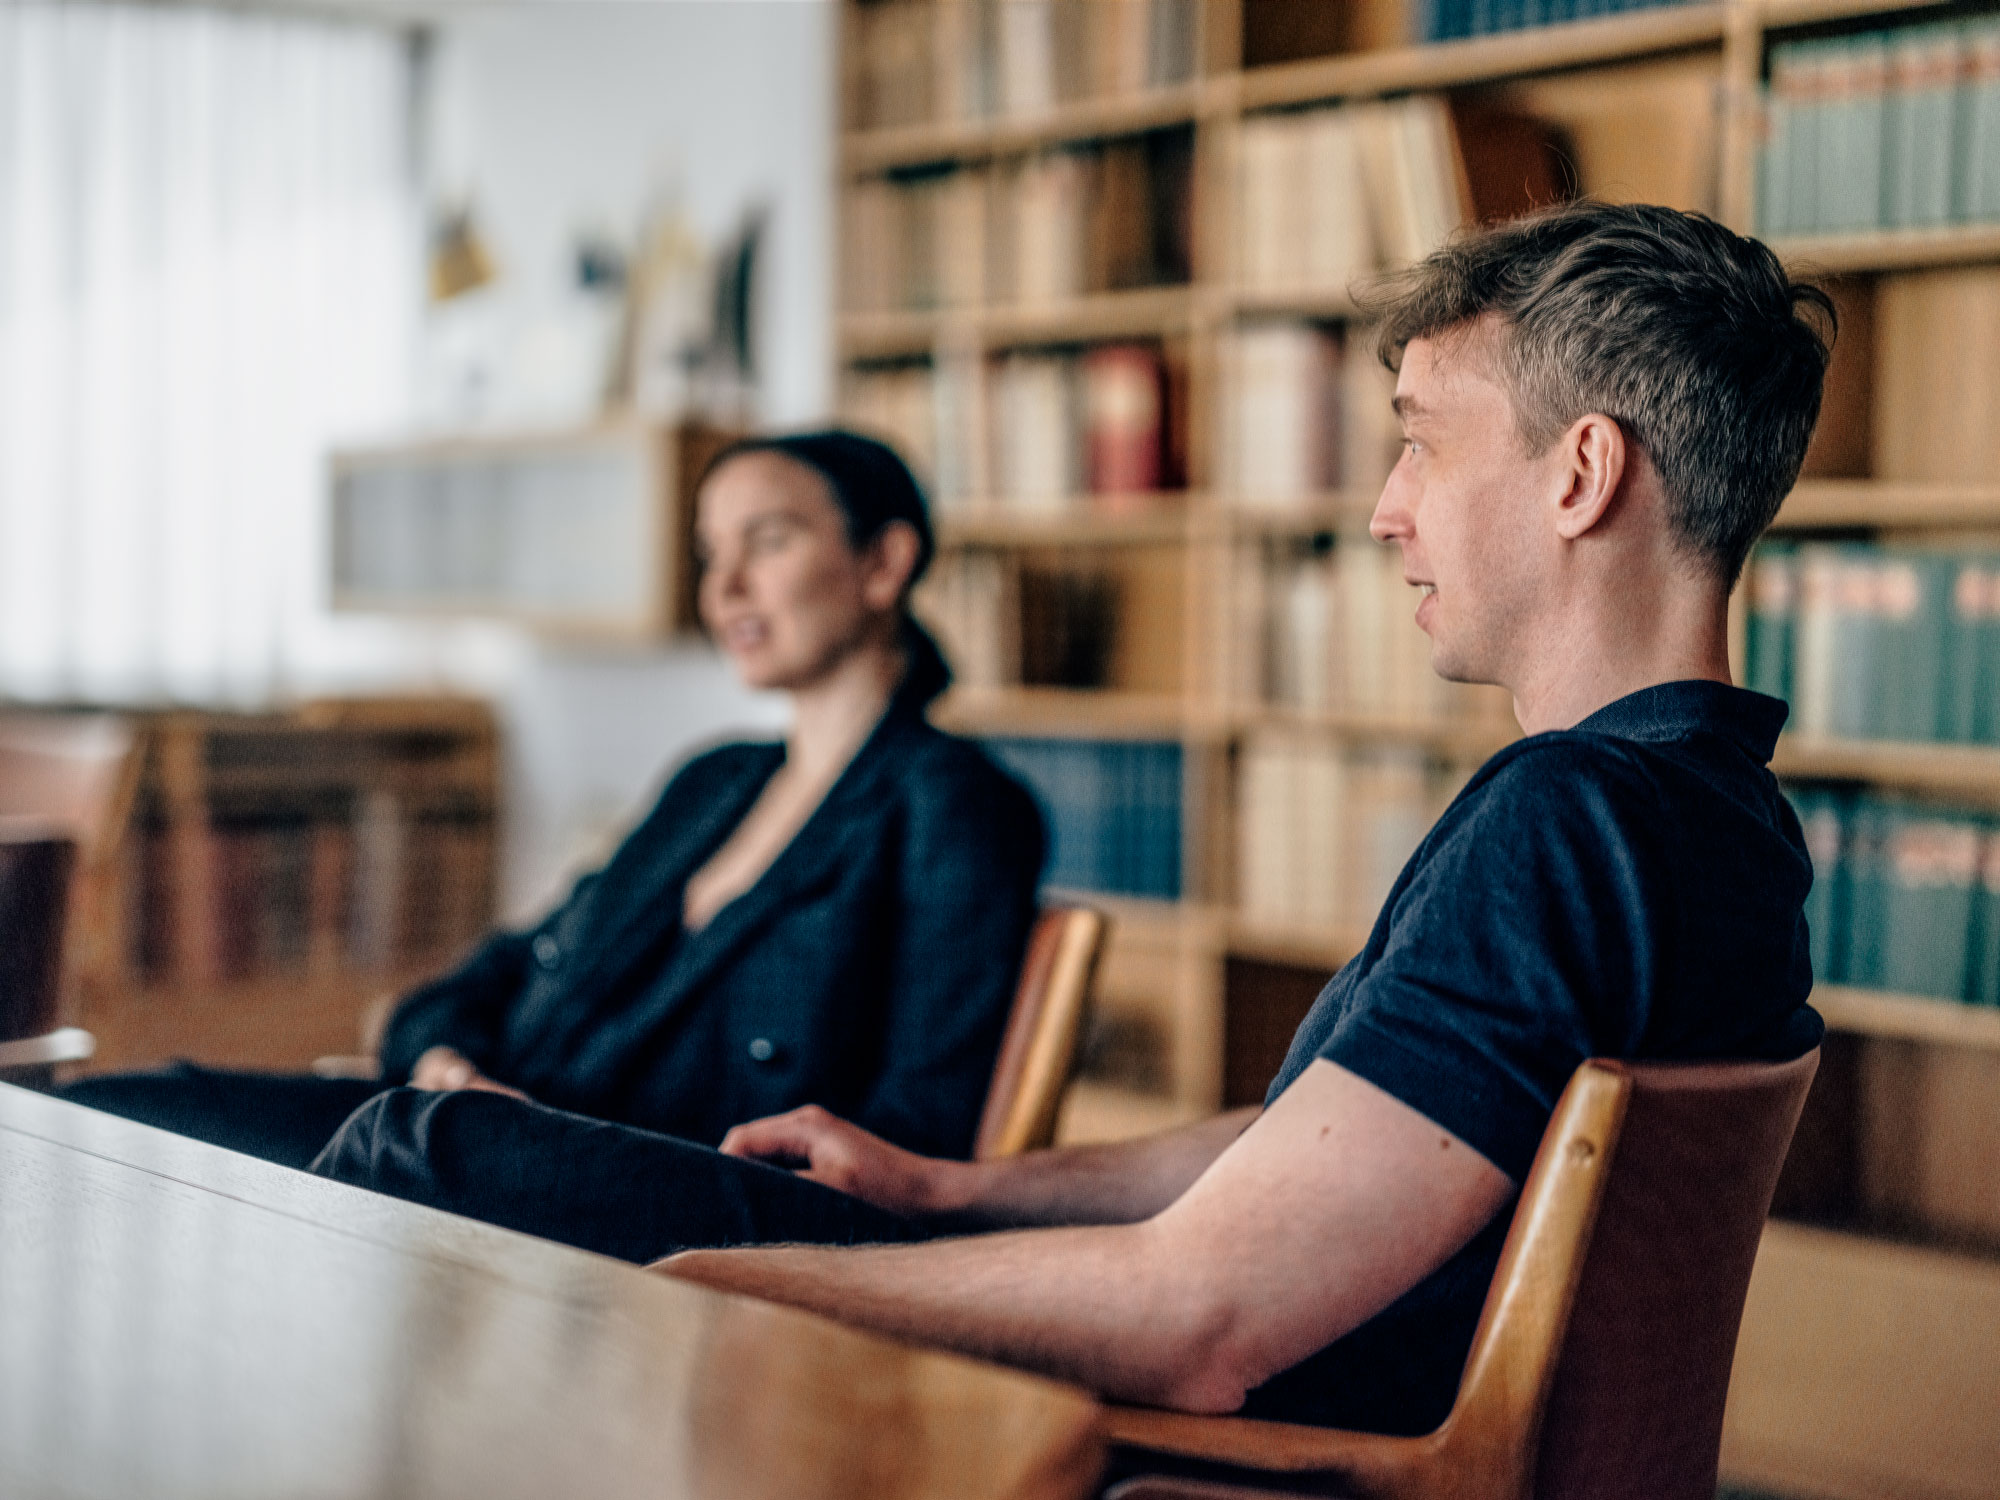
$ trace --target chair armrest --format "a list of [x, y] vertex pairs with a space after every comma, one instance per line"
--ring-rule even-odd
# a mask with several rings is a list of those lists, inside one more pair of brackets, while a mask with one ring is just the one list
[[96, 1043], [92, 1033], [77, 1027], [64, 1027], [35, 1037], [0, 1041], [0, 1070], [35, 1069], [88, 1060], [94, 1054]]
[[381, 1078], [380, 1062], [372, 1056], [356, 1055], [326, 1055], [315, 1059], [309, 1067], [313, 1075], [324, 1078], [372, 1081]]
[[[1324, 1475], [1341, 1492], [1383, 1497], [1420, 1493], [1438, 1461], [1438, 1434], [1415, 1437], [1393, 1436], [1229, 1416], [1200, 1416], [1145, 1408], [1108, 1406], [1108, 1437], [1114, 1445], [1271, 1473]], [[1230, 1486], [1145, 1490], [1130, 1500], [1223, 1500], [1232, 1493]], [[1190, 1487], [1196, 1482], [1141, 1475], [1148, 1482]]]

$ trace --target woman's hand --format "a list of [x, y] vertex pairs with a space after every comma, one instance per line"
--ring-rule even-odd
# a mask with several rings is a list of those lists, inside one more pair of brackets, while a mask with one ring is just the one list
[[529, 1099], [525, 1093], [496, 1081], [484, 1074], [468, 1059], [451, 1047], [441, 1045], [432, 1047], [421, 1054], [411, 1072], [410, 1086], [431, 1091], [473, 1090], [496, 1093], [524, 1101]]
[[924, 1157], [895, 1146], [814, 1104], [787, 1113], [743, 1124], [728, 1131], [719, 1148], [724, 1154], [766, 1161], [794, 1169], [799, 1175], [859, 1198], [881, 1208], [909, 1216], [934, 1214], [964, 1207], [967, 1164]]

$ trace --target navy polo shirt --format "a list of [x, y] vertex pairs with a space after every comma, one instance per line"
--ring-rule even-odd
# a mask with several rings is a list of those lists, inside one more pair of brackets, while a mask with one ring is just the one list
[[[1794, 1058], [1818, 1044], [1824, 1027], [1807, 1003], [1811, 977], [1803, 906], [1812, 872], [1797, 820], [1767, 766], [1787, 710], [1781, 701], [1712, 681], [1680, 681], [1647, 688], [1602, 708], [1572, 729], [1525, 737], [1489, 760], [1447, 809], [1400, 874], [1361, 953], [1329, 982], [1304, 1020], [1266, 1100], [1273, 1100], [1317, 1059], [1327, 1058], [1410, 1105], [1522, 1183], [1561, 1090], [1583, 1059]], [[1253, 1392], [1245, 1413], [1381, 1431], [1427, 1432], [1448, 1412], [1510, 1215], [1503, 1213], [1451, 1261], [1362, 1328]]]

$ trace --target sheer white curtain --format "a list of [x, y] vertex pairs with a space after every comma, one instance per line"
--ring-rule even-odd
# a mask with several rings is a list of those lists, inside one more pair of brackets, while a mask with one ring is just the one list
[[350, 675], [386, 643], [379, 633], [340, 627], [324, 614], [323, 460], [329, 443], [406, 421], [421, 288], [416, 186], [411, 175], [410, 60], [399, 36], [364, 26], [168, 6], [0, 0], [0, 697], [257, 701]]

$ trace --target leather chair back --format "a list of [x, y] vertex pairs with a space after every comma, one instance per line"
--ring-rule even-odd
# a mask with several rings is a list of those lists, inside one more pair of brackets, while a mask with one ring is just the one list
[[[1592, 1059], [1579, 1067], [1559, 1100], [1514, 1213], [1452, 1410], [1440, 1428], [1419, 1437], [1397, 1437], [1244, 1419], [1113, 1408], [1108, 1422], [1112, 1439], [1133, 1448], [1239, 1466], [1253, 1484], [1258, 1472], [1311, 1477], [1314, 1490], [1393, 1500], [1712, 1500], [1734, 1347], [1755, 1255], [1779, 1172], [1820, 1056], [1816, 1050], [1787, 1063], [1635, 1064]], [[1115, 1500], [1233, 1500], [1270, 1491], [1145, 1474], [1115, 1488]]]
[[76, 843], [66, 837], [27, 833], [17, 836], [0, 829], [0, 1042], [39, 1037], [58, 1028], [61, 996], [63, 943], [77, 854]]
[[1619, 1139], [1555, 1368], [1540, 1442], [1535, 1494], [1545, 1500], [1618, 1495], [1665, 1500], [1712, 1500], [1734, 1349], [1758, 1245], [1784, 1158], [1819, 1058], [1816, 1052], [1791, 1063], [1634, 1066]]
[[1070, 1078], [1092, 983], [1109, 927], [1105, 915], [1085, 907], [1052, 907], [1041, 912], [1032, 928], [1014, 998], [975, 1141], [974, 1159], [986, 1160], [1046, 1147], [1054, 1140], [1062, 1098]]

